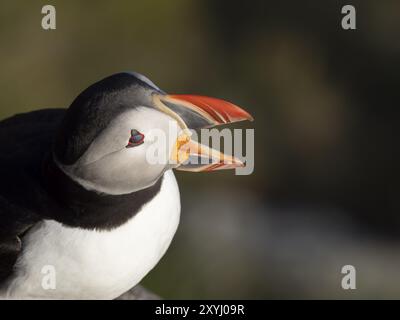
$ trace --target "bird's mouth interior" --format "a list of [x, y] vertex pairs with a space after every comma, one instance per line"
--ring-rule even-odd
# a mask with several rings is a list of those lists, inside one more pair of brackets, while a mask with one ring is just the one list
[[253, 117], [247, 112], [238, 106], [226, 101], [220, 99], [203, 96], [193, 95], [155, 95], [153, 98], [156, 106], [162, 111], [175, 119], [183, 130], [177, 139], [172, 152], [172, 160], [179, 164], [177, 169], [185, 171], [201, 172], [202, 171], [211, 171], [225, 169], [231, 169], [244, 166], [243, 162], [234, 156], [228, 155], [193, 140], [189, 129], [199, 129], [246, 120], [253, 121]]

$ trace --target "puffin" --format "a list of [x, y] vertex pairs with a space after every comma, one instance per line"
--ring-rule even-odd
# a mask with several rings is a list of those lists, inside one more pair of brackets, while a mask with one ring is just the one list
[[[245, 165], [240, 160], [203, 145], [191, 138], [191, 131], [244, 120], [254, 120], [250, 114], [236, 105], [224, 100], [199, 95], [167, 94], [146, 77], [136, 72], [120, 72], [107, 77], [91, 85], [79, 94], [67, 109], [43, 109], [15, 115], [0, 122], [0, 244], [0, 299], [115, 299], [139, 283], [143, 278], [159, 261], [167, 250], [178, 227], [181, 210], [179, 188], [172, 169], [201, 172], [236, 168]], [[54, 284], [50, 287], [43, 284], [49, 265], [54, 272]], [[201, 157], [209, 160], [195, 163], [192, 159]], [[161, 140], [161, 132], [166, 138]]]

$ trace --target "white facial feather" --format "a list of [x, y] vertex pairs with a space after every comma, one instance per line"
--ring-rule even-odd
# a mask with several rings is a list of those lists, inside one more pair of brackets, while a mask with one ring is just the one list
[[[166, 161], [170, 158], [170, 153], [175, 142], [179, 131], [179, 125], [174, 119], [163, 113], [147, 107], [139, 107], [139, 108], [125, 112], [113, 120], [108, 126], [92, 143], [80, 159], [74, 164], [69, 166], [59, 165], [64, 172], [87, 189], [114, 195], [130, 193], [152, 186], [162, 174], [172, 167], [165, 163], [149, 163], [146, 152], [154, 142], [153, 135], [154, 131], [161, 131], [165, 134], [167, 146], [164, 148]], [[136, 129], [145, 136], [143, 144], [130, 148], [126, 148], [132, 129]], [[170, 130], [172, 125], [175, 130]], [[170, 137], [171, 133], [175, 136]]]

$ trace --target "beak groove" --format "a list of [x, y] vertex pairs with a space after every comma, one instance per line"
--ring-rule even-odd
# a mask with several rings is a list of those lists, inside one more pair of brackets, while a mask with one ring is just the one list
[[183, 105], [190, 110], [195, 112], [209, 121], [211, 126], [224, 124], [247, 120], [253, 121], [253, 117], [249, 113], [237, 106], [227, 101], [220, 99], [196, 95], [169, 95], [164, 98], [169, 102]]

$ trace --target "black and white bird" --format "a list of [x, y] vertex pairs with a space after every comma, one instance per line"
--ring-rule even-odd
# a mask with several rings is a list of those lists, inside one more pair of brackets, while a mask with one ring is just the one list
[[[143, 75], [133, 72], [114, 74], [90, 86], [79, 94], [68, 109], [46, 109], [17, 115], [0, 122], [0, 298], [53, 299], [114, 299], [134, 286], [159, 262], [169, 246], [178, 226], [180, 214], [180, 194], [172, 169], [176, 168], [191, 171], [208, 171], [244, 165], [240, 161], [199, 144], [191, 139], [188, 129], [198, 129], [252, 118], [246, 111], [226, 101], [202, 96], [186, 95], [168, 95]], [[163, 148], [155, 148], [161, 158], [169, 160], [149, 163], [148, 154], [158, 141], [156, 132], [164, 132], [167, 138]], [[56, 287], [50, 289], [43, 286], [43, 266], [51, 266], [55, 269]], [[212, 158], [209, 164], [188, 164], [187, 159], [193, 156]]]

